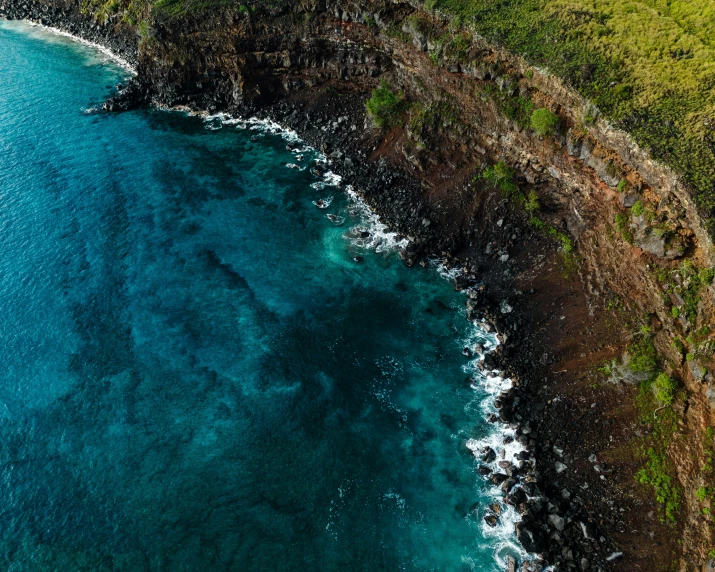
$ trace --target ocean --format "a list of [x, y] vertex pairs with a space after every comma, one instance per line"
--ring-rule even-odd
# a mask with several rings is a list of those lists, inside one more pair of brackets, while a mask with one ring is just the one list
[[494, 529], [483, 521], [501, 495], [479, 474], [476, 454], [486, 442], [500, 448], [505, 431], [486, 422], [494, 395], [509, 382], [480, 375], [475, 358], [462, 355], [464, 346], [495, 346], [496, 339], [465, 319], [464, 294], [456, 292], [441, 268], [406, 268], [399, 260], [400, 237], [391, 234], [349, 188], [335, 176], [313, 173], [313, 165], [325, 159], [291, 133], [270, 124], [152, 109], [113, 115], [97, 110], [129, 72], [101, 51], [25, 23], [0, 22], [0, 499], [0, 569], [16, 571], [35, 570], [312, 570], [503, 570], [506, 555], [521, 556], [513, 533], [514, 511], [508, 506]]

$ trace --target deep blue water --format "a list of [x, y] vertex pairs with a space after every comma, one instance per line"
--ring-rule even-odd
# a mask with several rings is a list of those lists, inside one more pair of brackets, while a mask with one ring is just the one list
[[[110, 115], [85, 111], [99, 105], [126, 73], [89, 48], [21, 23], [0, 23], [0, 500], [0, 570], [497, 570], [499, 558], [511, 551], [509, 529], [487, 530], [481, 518], [495, 495], [476, 472], [477, 462], [467, 445], [494, 430], [484, 422], [486, 390], [464, 381], [473, 365], [460, 352], [466, 340], [491, 342], [463, 318], [463, 299], [436, 270], [405, 269], [390, 247], [379, 253], [351, 238], [350, 228], [369, 223], [343, 191], [286, 164], [308, 166], [317, 154], [291, 152], [283, 135], [157, 110]], [[317, 209], [314, 200], [335, 197], [328, 209]], [[346, 218], [338, 227], [325, 213]]]

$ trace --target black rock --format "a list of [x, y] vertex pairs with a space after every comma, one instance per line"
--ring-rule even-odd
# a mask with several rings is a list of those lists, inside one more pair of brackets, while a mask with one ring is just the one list
[[482, 460], [487, 463], [492, 462], [496, 459], [496, 452], [490, 447], [485, 447], [482, 452]]
[[495, 527], [498, 523], [498, 518], [496, 515], [492, 514], [488, 514], [484, 516], [484, 521], [491, 527]]
[[501, 473], [492, 473], [489, 477], [490, 482], [495, 485], [499, 485], [508, 479], [508, 475]]
[[517, 538], [527, 552], [538, 553], [544, 552], [548, 547], [548, 537], [536, 524], [522, 522], [517, 522], [515, 526]]
[[478, 469], [479, 474], [483, 476], [488, 476], [492, 471], [488, 466], [484, 465], [480, 465]]

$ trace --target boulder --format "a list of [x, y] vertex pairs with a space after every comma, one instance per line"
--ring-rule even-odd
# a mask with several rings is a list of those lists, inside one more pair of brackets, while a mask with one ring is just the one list
[[695, 360], [693, 360], [689, 362], [688, 361], [691, 374], [696, 381], [702, 381], [706, 374], [706, 370]]
[[548, 546], [547, 538], [544, 532], [536, 525], [532, 523], [524, 523], [523, 521], [516, 523], [515, 528], [517, 538], [523, 547], [527, 552], [538, 553], [544, 552]]
[[490, 482], [495, 485], [499, 485], [505, 481], [506, 481], [508, 477], [506, 474], [500, 473], [492, 473], [489, 477]]
[[492, 471], [488, 466], [484, 465], [480, 465], [478, 469], [479, 474], [483, 476], [488, 476]]
[[558, 531], [560, 532], [564, 530], [565, 524], [565, 519], [560, 516], [556, 514], [551, 514], [548, 518], [550, 525]]
[[496, 502], [489, 505], [489, 509], [495, 514], [499, 516], [502, 514], [503, 510], [501, 504], [497, 502]]
[[482, 452], [482, 456], [481, 457], [484, 462], [488, 463], [493, 462], [496, 458], [496, 452], [490, 447], [485, 447]]
[[498, 518], [496, 515], [492, 514], [488, 514], [484, 516], [484, 520], [488, 526], [493, 527], [495, 527], [498, 523]]
[[526, 502], [527, 496], [524, 490], [520, 487], [515, 487], [505, 496], [505, 502], [510, 505], [516, 507], [521, 504]]

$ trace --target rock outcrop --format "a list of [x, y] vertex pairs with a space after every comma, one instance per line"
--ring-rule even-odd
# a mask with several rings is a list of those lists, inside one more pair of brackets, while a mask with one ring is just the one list
[[[99, 24], [72, 2], [27, 2], [0, 0], [0, 16], [34, 19], [109, 46], [137, 66], [137, 76], [106, 103], [106, 110], [124, 110], [147, 104], [269, 116], [293, 128], [332, 159], [332, 168], [353, 182], [386, 223], [411, 239], [402, 256], [407, 264], [418, 264], [429, 254], [464, 269], [457, 286], [470, 291], [467, 316], [499, 331], [505, 343], [499, 353], [487, 357], [485, 368], [505, 367], [516, 379], [515, 389], [500, 397], [501, 421], [517, 426], [519, 438], [529, 449], [530, 494], [509, 484], [517, 467], [482, 475], [498, 485], [507, 484], [507, 499], [524, 517], [515, 533], [525, 547], [567, 570], [654, 568], [678, 553], [683, 571], [703, 566], [715, 537], [702, 513], [703, 455], [712, 455], [715, 389], [711, 373], [714, 341], [706, 327], [714, 321], [713, 289], [704, 272], [715, 264], [715, 249], [690, 195], [674, 174], [655, 162], [625, 134], [610, 127], [587, 102], [554, 77], [529, 67], [524, 61], [470, 34], [459, 49], [447, 49], [441, 39], [455, 33], [441, 16], [427, 13], [418, 2], [313, 0], [243, 11], [227, 9], [194, 17], [155, 19], [141, 37], [118, 17]], [[674, 404], [677, 434], [665, 451], [683, 491], [676, 531], [658, 522], [656, 507], [634, 481], [641, 435], [633, 402], [639, 377], [622, 357], [643, 335], [652, 341], [658, 367], [679, 381], [682, 392]], [[389, 127], [375, 129], [363, 103], [381, 79], [405, 102]], [[547, 108], [560, 119], [554, 132], [541, 136], [528, 127], [532, 108]], [[484, 177], [485, 168], [499, 162], [511, 169], [518, 191], [501, 188]], [[600, 384], [596, 369], [616, 359], [607, 383]], [[641, 517], [648, 501], [654, 514]]]

